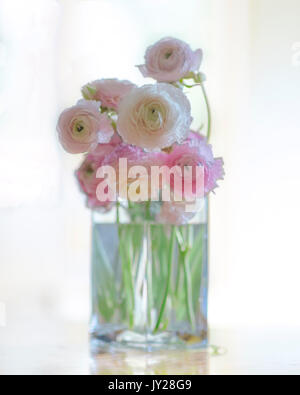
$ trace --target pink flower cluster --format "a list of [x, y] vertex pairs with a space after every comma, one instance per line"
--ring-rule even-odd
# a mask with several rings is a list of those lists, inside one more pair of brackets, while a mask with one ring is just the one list
[[[140, 87], [128, 81], [113, 79], [96, 80], [85, 85], [82, 89], [83, 98], [74, 106], [65, 110], [59, 118], [57, 128], [59, 139], [64, 149], [71, 154], [86, 154], [83, 162], [76, 174], [81, 189], [87, 197], [87, 203], [90, 208], [108, 210], [114, 204], [112, 200], [100, 201], [97, 196], [97, 190], [101, 179], [97, 178], [97, 170], [104, 166], [110, 166], [116, 170], [116, 190], [119, 197], [126, 198], [123, 193], [135, 180], [131, 172], [137, 166], [142, 166], [145, 170], [144, 177], [150, 179], [153, 166], [161, 167], [167, 171], [174, 168], [181, 169], [179, 181], [171, 177], [168, 185], [161, 181], [158, 186], [160, 191], [167, 186], [175, 197], [180, 191], [186, 197], [187, 182], [186, 169], [190, 171], [189, 178], [189, 189], [194, 199], [205, 196], [217, 187], [217, 180], [224, 178], [223, 159], [214, 158], [211, 146], [207, 142], [205, 137], [190, 131], [192, 120], [190, 103], [181, 86], [182, 81], [198, 72], [202, 61], [202, 50], [193, 51], [188, 44], [174, 38], [165, 38], [147, 49], [145, 57], [145, 65], [138, 66], [144, 77], [152, 77], [158, 82]], [[188, 222], [194, 214], [184, 212], [183, 207], [185, 202], [172, 201], [162, 203], [161, 210], [156, 221], [178, 224]], [[121, 184], [119, 176], [121, 159], [127, 159], [128, 175], [125, 186]], [[200, 176], [202, 182], [198, 183]]]

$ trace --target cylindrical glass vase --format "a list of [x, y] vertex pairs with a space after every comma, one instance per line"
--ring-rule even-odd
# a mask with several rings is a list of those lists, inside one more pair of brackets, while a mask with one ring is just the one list
[[202, 209], [190, 224], [180, 226], [159, 224], [128, 213], [128, 209], [118, 209], [104, 216], [93, 212], [92, 297], [91, 342], [94, 352], [116, 351], [133, 348], [151, 351], [165, 349], [205, 348], [208, 343], [207, 310], [208, 276], [207, 241], [207, 200]]

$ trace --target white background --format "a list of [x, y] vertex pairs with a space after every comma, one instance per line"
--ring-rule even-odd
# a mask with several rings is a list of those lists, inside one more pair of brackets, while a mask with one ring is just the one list
[[[214, 121], [212, 139], [216, 156], [224, 156], [227, 177], [211, 200], [211, 224], [210, 247], [211, 263], [210, 321], [212, 326], [226, 326], [241, 325], [267, 327], [300, 326], [299, 302], [300, 298], [299, 210], [300, 194], [300, 53], [300, 0], [113, 0], [0, 0], [0, 305], [6, 313], [6, 325], [17, 326], [22, 319], [29, 321], [36, 315], [77, 321], [87, 319], [89, 311], [89, 272], [90, 216], [77, 189], [73, 174], [81, 158], [65, 154], [57, 143], [55, 128], [59, 112], [79, 99], [81, 85], [93, 79], [112, 77], [127, 78], [140, 85], [145, 82], [134, 65], [142, 63], [145, 47], [164, 36], [171, 35], [187, 41], [194, 48], [202, 47], [206, 53], [202, 69], [208, 77], [207, 86], [212, 106]], [[202, 114], [197, 90], [191, 94], [196, 127], [200, 123]]]

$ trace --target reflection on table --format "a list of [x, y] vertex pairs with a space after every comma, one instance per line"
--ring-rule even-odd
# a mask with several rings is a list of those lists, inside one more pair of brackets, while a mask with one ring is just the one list
[[211, 343], [223, 348], [212, 348], [206, 351], [177, 351], [146, 353], [135, 351], [111, 354], [109, 353], [90, 355], [89, 350], [88, 328], [87, 324], [76, 324], [42, 318], [35, 320], [9, 321], [6, 327], [0, 327], [0, 375], [10, 374], [41, 375], [120, 375], [124, 374], [133, 375], [200, 375], [285, 374], [300, 374], [300, 335], [298, 329], [277, 329], [241, 328], [212, 330], [210, 335]]
[[172, 351], [164, 352], [144, 353], [140, 351], [130, 351], [132, 352], [113, 354], [101, 354], [97, 356], [92, 356], [91, 367], [91, 374], [96, 375], [182, 375], [209, 375], [209, 351]]

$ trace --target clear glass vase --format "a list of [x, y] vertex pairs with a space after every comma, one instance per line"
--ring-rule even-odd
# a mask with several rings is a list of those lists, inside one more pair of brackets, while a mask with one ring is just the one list
[[[133, 348], [151, 351], [165, 349], [205, 348], [208, 343], [207, 310], [208, 276], [207, 241], [207, 200], [202, 209], [189, 225], [178, 226], [158, 224], [153, 221], [144, 220], [142, 215], [130, 213], [128, 208], [115, 210], [105, 215], [93, 212], [92, 290], [91, 344], [94, 352], [116, 351]], [[155, 211], [155, 203], [149, 208]]]

